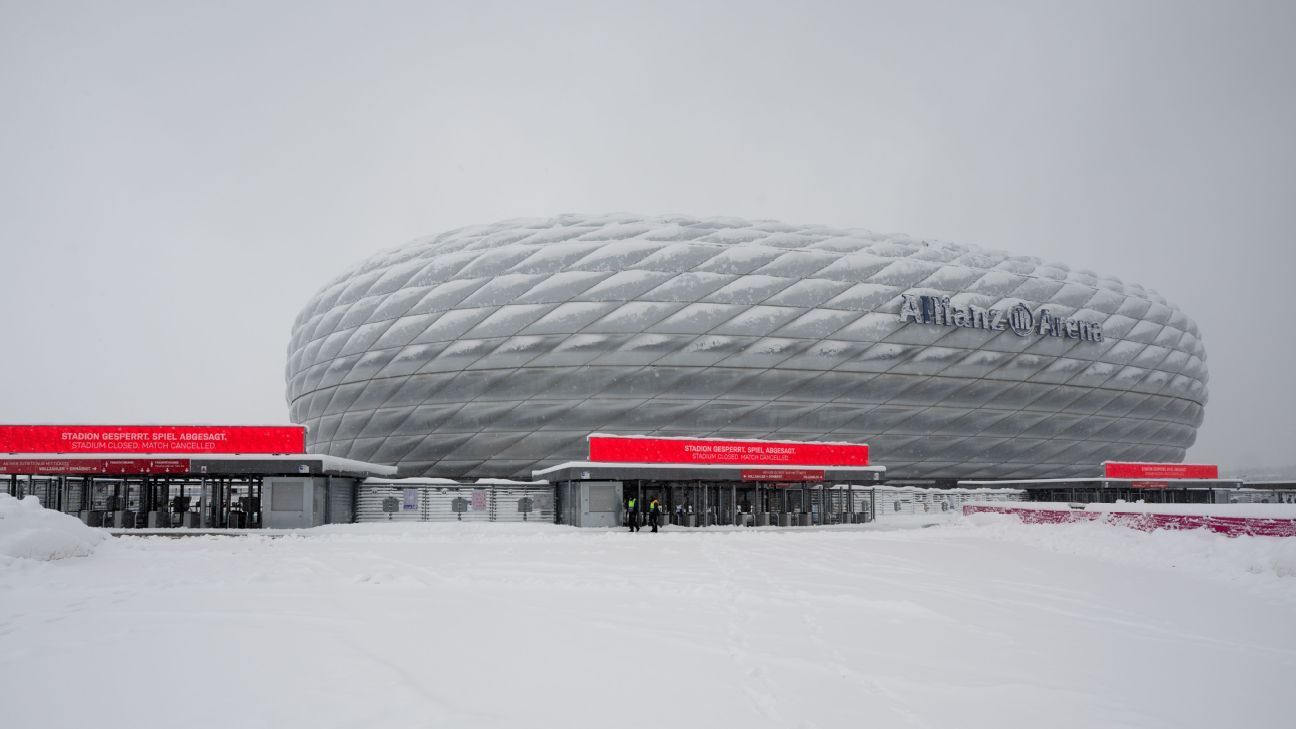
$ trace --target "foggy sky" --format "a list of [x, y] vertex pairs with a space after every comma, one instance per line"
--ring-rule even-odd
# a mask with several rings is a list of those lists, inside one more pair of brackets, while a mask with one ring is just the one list
[[1201, 326], [1211, 375], [1206, 421], [1188, 459], [1235, 466], [1296, 463], [1296, 337], [1290, 317], [1296, 273], [1296, 2], [867, 3], [667, 2], [616, 3], [32, 2], [0, 3], [0, 422], [287, 423], [283, 370], [291, 320], [323, 282], [377, 250], [462, 225], [567, 212], [724, 215], [865, 228], [1033, 254], [1146, 285], [1179, 305]]

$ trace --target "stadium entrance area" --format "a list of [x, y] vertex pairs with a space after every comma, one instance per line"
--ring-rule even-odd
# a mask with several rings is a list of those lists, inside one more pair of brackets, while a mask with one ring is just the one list
[[77, 516], [88, 525], [119, 529], [208, 529], [299, 528], [353, 520], [355, 484], [369, 476], [395, 476], [395, 467], [304, 453], [304, 428], [298, 426], [59, 425], [0, 425], [0, 484], [13, 497], [35, 496], [43, 506]]

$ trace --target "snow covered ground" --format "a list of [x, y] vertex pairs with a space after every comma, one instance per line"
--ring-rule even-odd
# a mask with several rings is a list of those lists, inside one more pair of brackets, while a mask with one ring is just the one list
[[0, 703], [4, 727], [600, 727], [609, 726], [876, 727], [1292, 727], [1296, 711], [1290, 692], [1296, 673], [1296, 540], [1132, 531], [1093, 523], [1027, 527], [1003, 515], [943, 516], [893, 518], [871, 528], [670, 530], [654, 535], [530, 524], [420, 524], [331, 526], [280, 537], [114, 538], [96, 546], [91, 555], [46, 561], [0, 555]]

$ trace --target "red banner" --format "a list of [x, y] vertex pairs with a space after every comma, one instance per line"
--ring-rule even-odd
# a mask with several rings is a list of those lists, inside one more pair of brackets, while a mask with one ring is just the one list
[[103, 460], [104, 468], [103, 473], [112, 474], [138, 474], [142, 473], [155, 474], [184, 474], [190, 471], [190, 461], [186, 459], [131, 459], [127, 460], [121, 459]]
[[0, 473], [7, 474], [48, 475], [61, 475], [95, 473], [102, 473], [103, 461], [98, 459], [69, 460], [49, 459], [0, 459]]
[[47, 475], [73, 475], [106, 474], [136, 475], [141, 474], [187, 474], [190, 470], [190, 459], [0, 459], [0, 474]]
[[1133, 489], [1165, 489], [1169, 488], [1169, 483], [1165, 481], [1133, 481], [1128, 484], [1128, 486]]
[[1246, 536], [1265, 536], [1296, 537], [1296, 520], [1263, 518], [1229, 517], [1205, 515], [1166, 514], [1135, 512], [1108, 512], [1066, 509], [1043, 509], [1021, 508], [988, 504], [964, 504], [962, 508], [965, 516], [975, 513], [988, 512], [1015, 515], [1025, 524], [1055, 524], [1090, 521], [1099, 521], [1142, 531], [1204, 529], [1231, 537]]
[[795, 482], [821, 482], [825, 480], [825, 472], [821, 470], [764, 469], [756, 470], [743, 469], [741, 473], [741, 481]]
[[1163, 463], [1104, 462], [1104, 476], [1110, 478], [1159, 479], [1219, 479], [1218, 465]]
[[189, 426], [69, 425], [65, 426], [21, 425], [0, 425], [0, 453], [206, 453], [297, 454], [305, 452], [305, 428], [301, 426]]
[[868, 466], [868, 446], [862, 444], [732, 440], [699, 440], [679, 438], [659, 438], [604, 436], [589, 436], [590, 460], [599, 462], [768, 465], [831, 466]]

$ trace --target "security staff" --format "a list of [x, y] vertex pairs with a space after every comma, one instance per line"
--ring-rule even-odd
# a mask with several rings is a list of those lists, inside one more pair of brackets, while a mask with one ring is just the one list
[[636, 498], [632, 496], [627, 500], [626, 519], [630, 532], [636, 532], [639, 530], [638, 517], [638, 503]]
[[654, 497], [650, 502], [649, 507], [649, 518], [651, 526], [651, 532], [657, 533], [661, 514], [661, 505], [657, 498]]

